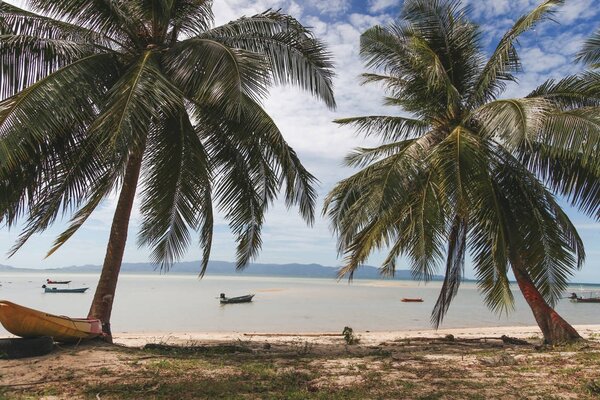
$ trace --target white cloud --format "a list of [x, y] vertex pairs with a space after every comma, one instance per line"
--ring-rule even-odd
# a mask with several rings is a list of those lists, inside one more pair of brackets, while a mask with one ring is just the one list
[[562, 66], [568, 62], [566, 58], [560, 54], [544, 52], [538, 47], [533, 48], [523, 49], [520, 52], [523, 68], [526, 73], [535, 72], [537, 73], [556, 69]]
[[398, 6], [398, 0], [369, 0], [369, 12], [373, 13], [377, 13], [387, 9], [394, 6]]
[[576, 20], [587, 19], [591, 18], [599, 14], [600, 10], [598, 6], [598, 0], [573, 0], [565, 2], [565, 5], [560, 8], [558, 12], [558, 18], [561, 22], [569, 24]]
[[327, 14], [332, 15], [344, 13], [348, 11], [350, 7], [350, 0], [330, 0], [326, 1], [318, 0], [306, 0], [305, 3], [313, 7], [323, 14]]

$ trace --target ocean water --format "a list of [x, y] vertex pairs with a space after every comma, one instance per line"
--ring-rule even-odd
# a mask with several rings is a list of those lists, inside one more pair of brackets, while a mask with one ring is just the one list
[[[329, 279], [229, 276], [208, 276], [201, 280], [193, 275], [144, 275], [122, 274], [119, 280], [113, 311], [112, 332], [341, 332], [345, 325], [359, 331], [417, 330], [431, 328], [430, 317], [441, 283], [435, 282], [426, 285], [411, 281], [369, 280], [356, 280], [351, 283]], [[84, 318], [91, 303], [98, 278], [96, 274], [62, 274], [34, 273], [0, 273], [0, 298], [46, 312]], [[508, 316], [493, 314], [486, 306], [474, 283], [467, 282], [462, 285], [441, 328], [497, 326], [519, 326], [536, 325], [531, 312], [518, 290], [514, 287], [515, 309]], [[565, 299], [557, 304], [557, 311], [572, 324], [600, 324], [600, 304], [573, 303]], [[72, 281], [69, 287], [90, 287], [85, 294], [46, 294], [41, 287], [46, 278]], [[220, 305], [217, 298], [221, 292], [233, 296], [256, 293], [253, 303]], [[399, 300], [404, 297], [422, 297], [424, 303], [404, 303]], [[585, 290], [600, 290], [600, 286], [587, 286]], [[0, 325], [0, 337], [8, 334]], [[579, 291], [581, 287], [575, 286], [571, 291]]]

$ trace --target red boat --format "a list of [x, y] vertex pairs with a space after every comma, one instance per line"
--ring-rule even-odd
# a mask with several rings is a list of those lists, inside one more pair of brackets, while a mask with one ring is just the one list
[[423, 302], [423, 299], [421, 298], [402, 298], [401, 301], [404, 302]]
[[68, 284], [72, 281], [56, 281], [48, 279], [46, 280], [47, 284]]

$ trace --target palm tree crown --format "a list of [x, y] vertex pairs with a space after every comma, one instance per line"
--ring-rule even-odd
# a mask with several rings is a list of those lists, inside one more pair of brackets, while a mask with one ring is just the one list
[[459, 287], [468, 251], [472, 259], [479, 285], [488, 306], [497, 311], [506, 311], [514, 304], [507, 274], [510, 268], [533, 286], [550, 305], [560, 298], [569, 278], [584, 260], [584, 248], [575, 228], [550, 191], [571, 195], [574, 203], [594, 215], [599, 211], [598, 163], [588, 142], [598, 143], [598, 98], [591, 97], [581, 77], [570, 77], [558, 82], [550, 81], [525, 98], [499, 99], [507, 83], [516, 81], [515, 74], [521, 67], [515, 44], [520, 35], [551, 15], [560, 0], [548, 0], [518, 20], [502, 38], [490, 58], [486, 58], [482, 49], [480, 28], [468, 20], [468, 10], [456, 0], [406, 0], [399, 21], [388, 26], [374, 26], [361, 36], [361, 56], [373, 73], [362, 74], [364, 83], [381, 83], [388, 94], [384, 103], [410, 113], [411, 117], [377, 115], [336, 120], [337, 124], [354, 126], [359, 132], [380, 137], [383, 144], [374, 148], [360, 148], [346, 158], [348, 165], [362, 169], [336, 185], [326, 200], [325, 209], [338, 236], [339, 250], [346, 258], [339, 276], [351, 275], [375, 249], [387, 249], [388, 255], [382, 265], [382, 273], [393, 275], [398, 257], [407, 256], [415, 278], [427, 280], [445, 263], [445, 281], [432, 315], [434, 326], [439, 325]]
[[260, 102], [273, 84], [294, 83], [324, 101], [329, 108], [335, 106], [332, 88], [332, 63], [324, 45], [295, 19], [275, 10], [213, 27], [212, 0], [132, 0], [128, 1], [82, 0], [29, 0], [30, 12], [5, 3], [0, 4], [0, 83], [2, 100], [0, 104], [0, 221], [11, 227], [25, 217], [26, 225], [12, 253], [22, 246], [31, 235], [46, 229], [61, 213], [74, 212], [69, 228], [55, 241], [51, 254], [77, 231], [103, 199], [127, 180], [127, 165], [137, 156], [141, 160], [142, 220], [138, 243], [152, 247], [152, 259], [166, 269], [181, 256], [192, 239], [189, 231], [198, 230], [204, 253], [202, 272], [206, 268], [212, 240], [214, 202], [225, 214], [238, 241], [237, 258], [239, 267], [245, 265], [261, 247], [260, 232], [266, 209], [283, 186], [287, 205], [298, 205], [303, 218], [310, 223], [314, 219], [315, 179], [304, 167]]

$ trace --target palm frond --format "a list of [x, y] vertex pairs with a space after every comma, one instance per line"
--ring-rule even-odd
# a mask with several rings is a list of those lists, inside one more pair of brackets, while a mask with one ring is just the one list
[[332, 81], [334, 74], [331, 54], [327, 51], [325, 45], [314, 37], [311, 32], [290, 16], [273, 11], [269, 11], [252, 17], [245, 17], [222, 26], [214, 28], [204, 33], [200, 37], [217, 41], [231, 47], [237, 48], [265, 56], [269, 63], [272, 79], [277, 84], [291, 84], [296, 85], [324, 101], [331, 108], [335, 108]]
[[569, 76], [557, 81], [553, 80], [549, 80], [545, 82], [525, 97], [531, 99], [540, 98], [550, 102], [561, 109], [575, 109], [573, 108], [600, 106], [600, 74], [592, 72], [588, 72], [578, 75]]
[[180, 34], [186, 36], [194, 36], [199, 35], [209, 29], [213, 23], [214, 17], [212, 10], [212, 0], [177, 0], [172, 2], [171, 19], [172, 28], [170, 34], [175, 41]]
[[510, 207], [510, 216], [515, 222], [515, 231], [511, 232], [511, 264], [523, 265], [527, 270], [532, 280], [547, 302], [552, 305], [558, 300], [568, 285], [569, 279], [585, 257], [582, 244], [576, 231], [553, 197], [539, 181], [537, 177], [528, 171], [513, 157], [506, 153], [500, 158], [502, 174], [498, 176], [498, 186], [505, 195]]
[[357, 148], [345, 157], [345, 164], [352, 167], [366, 167], [373, 163], [393, 156], [396, 154], [400, 153], [406, 148], [411, 146], [416, 139], [409, 140], [398, 142], [393, 142], [389, 144], [385, 144], [374, 148]]
[[223, 211], [232, 231], [237, 237], [237, 268], [242, 269], [257, 255], [262, 244], [261, 231], [264, 220], [264, 213], [275, 197], [279, 184], [276, 173], [266, 161], [259, 146], [253, 143], [251, 136], [246, 134], [243, 123], [245, 117], [243, 113], [239, 121], [224, 117], [220, 110], [207, 107], [198, 107], [194, 116], [198, 122], [196, 127], [205, 145], [213, 167], [216, 170], [214, 188], [218, 208]]
[[522, 34], [531, 29], [544, 20], [550, 18], [554, 15], [556, 8], [564, 3], [564, 0], [546, 0], [529, 13], [519, 18], [508, 32], [502, 38], [491, 57], [481, 71], [476, 80], [472, 92], [469, 97], [468, 103], [476, 107], [494, 99], [505, 87], [505, 82], [510, 81], [515, 81], [514, 73], [519, 71], [521, 64], [515, 45], [518, 39]]
[[436, 329], [441, 325], [442, 321], [450, 306], [451, 302], [457, 293], [463, 278], [467, 240], [468, 220], [457, 215], [452, 224], [448, 238], [448, 244], [446, 268], [444, 281], [432, 313], [431, 318], [433, 325]]
[[107, 93], [107, 99], [103, 105], [102, 111], [90, 127], [92, 134], [100, 132], [109, 141], [111, 146], [118, 152], [136, 151], [141, 148], [145, 140], [152, 118], [161, 111], [168, 115], [178, 111], [183, 95], [163, 74], [152, 52], [148, 51], [135, 61]]
[[[11, 227], [28, 207], [30, 211], [29, 228], [38, 231], [54, 220], [60, 208], [73, 204], [90, 181], [75, 179], [69, 184], [67, 177], [78, 170], [72, 164], [77, 158], [76, 149], [88, 141], [84, 133], [96, 114], [94, 104], [101, 99], [119, 69], [119, 65], [112, 55], [102, 54], [82, 59], [54, 73], [12, 97], [0, 102], [0, 181], [10, 182], [11, 188], [10, 195], [0, 205], [0, 213]], [[83, 174], [87, 176], [90, 169], [101, 171], [94, 158], [88, 158], [89, 166], [83, 166]], [[49, 87], [57, 92], [52, 96], [48, 96]], [[63, 192], [54, 190], [61, 187], [68, 188]], [[56, 196], [65, 197], [60, 201]]]
[[429, 125], [420, 120], [402, 117], [382, 116], [362, 116], [364, 117], [345, 118], [333, 120], [336, 123], [343, 126], [347, 125], [354, 126], [357, 132], [366, 136], [379, 136], [382, 142], [403, 140], [420, 136], [429, 129]]
[[542, 97], [531, 97], [533, 98], [507, 99], [497, 100], [488, 103], [473, 112], [471, 115], [481, 126], [481, 130], [484, 135], [499, 141], [508, 148], [515, 149], [522, 145], [530, 146], [537, 139], [545, 124], [547, 119], [556, 109], [549, 100]]
[[594, 33], [591, 37], [587, 39], [582, 48], [577, 55], [577, 61], [589, 66], [593, 68], [600, 68], [600, 30]]
[[134, 43], [139, 42], [139, 35], [138, 30], [144, 30], [142, 13], [139, 6], [136, 2], [117, 2], [109, 0], [57, 0], [53, 1], [41, 0], [28, 0], [28, 5], [34, 11], [71, 24], [79, 26], [104, 36], [110, 37], [121, 43]]
[[395, 264], [395, 258], [400, 254], [405, 254], [410, 258], [414, 276], [419, 279], [429, 280], [436, 270], [443, 254], [444, 215], [441, 204], [435, 199], [438, 197], [437, 186], [430, 173], [426, 173], [426, 168], [420, 165], [422, 161], [418, 156], [422, 142], [414, 140], [397, 147], [398, 152], [370, 165], [350, 178], [338, 183], [325, 200], [324, 209], [332, 223], [332, 228], [338, 233], [338, 245], [340, 253], [346, 254], [345, 265], [340, 271], [340, 275], [347, 274], [351, 277], [353, 273], [373, 250], [380, 249], [393, 244], [392, 249], [382, 267], [382, 272], [388, 275], [392, 274]]
[[575, 152], [565, 151], [565, 148], [557, 149], [549, 148], [543, 144], [536, 143], [530, 152], [520, 154], [520, 158], [527, 167], [541, 178], [554, 192], [566, 197], [572, 205], [594, 218], [600, 218], [600, 170], [596, 158], [591, 159]]
[[269, 66], [262, 55], [229, 47], [216, 41], [202, 38], [193, 38], [177, 44], [165, 55], [164, 60], [166, 67], [166, 72], [179, 89], [195, 102], [217, 105], [226, 105], [226, 112], [233, 117], [239, 116], [244, 96], [249, 96], [257, 101], [265, 97], [270, 83], [269, 74]]
[[240, 131], [252, 132], [251, 139], [262, 151], [263, 156], [269, 165], [273, 166], [275, 171], [279, 171], [279, 178], [280, 184], [285, 183], [285, 199], [287, 207], [298, 206], [302, 218], [310, 225], [314, 222], [315, 206], [317, 195], [314, 186], [318, 181], [302, 164], [296, 153], [285, 140], [282, 133], [272, 119], [261, 106], [247, 96], [244, 103], [244, 119], [239, 127]]
[[178, 115], [167, 116], [160, 119], [165, 122], [151, 130], [148, 142], [147, 154], [144, 162], [146, 174], [144, 178], [143, 200], [140, 208], [143, 220], [138, 237], [139, 246], [147, 245], [152, 248], [151, 258], [153, 262], [160, 265], [161, 270], [169, 270], [173, 263], [181, 258], [191, 241], [190, 230], [199, 230], [206, 220], [212, 218], [212, 203], [205, 204], [205, 199], [210, 196], [211, 187], [210, 183], [211, 179], [208, 157], [185, 111], [181, 111]]

